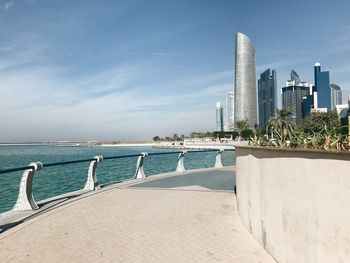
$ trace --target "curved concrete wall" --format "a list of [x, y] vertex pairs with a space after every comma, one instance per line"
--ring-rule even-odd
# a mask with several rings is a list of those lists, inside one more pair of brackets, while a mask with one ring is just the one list
[[350, 153], [335, 153], [311, 151], [273, 149], [253, 147], [236, 147], [236, 177], [238, 210], [243, 223], [261, 245], [280, 263], [310, 262], [314, 263], [325, 262], [350, 262]]

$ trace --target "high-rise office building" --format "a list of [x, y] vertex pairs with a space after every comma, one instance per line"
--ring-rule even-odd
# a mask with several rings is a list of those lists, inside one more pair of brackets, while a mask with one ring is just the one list
[[259, 125], [262, 129], [271, 117], [275, 116], [275, 113], [277, 105], [277, 84], [276, 71], [274, 70], [268, 69], [261, 74], [260, 73], [260, 78], [258, 81], [258, 98], [259, 120]]
[[[315, 63], [314, 68], [314, 78], [315, 84], [310, 91], [310, 94], [304, 97], [303, 102], [302, 109], [303, 117], [306, 117], [310, 112], [315, 111], [319, 111], [326, 112], [335, 109], [335, 97], [333, 101], [333, 94], [336, 98], [338, 95], [336, 90], [332, 90], [332, 88], [329, 83], [329, 71], [321, 71], [320, 63]], [[332, 95], [332, 91], [334, 92]]]
[[223, 114], [223, 107], [222, 107], [220, 102], [217, 102], [216, 105], [216, 131], [224, 131]]
[[294, 81], [294, 85], [300, 85], [301, 81], [301, 79], [297, 73], [298, 72], [295, 72], [292, 68], [291, 73], [291, 81]]
[[334, 84], [330, 84], [331, 98], [331, 110], [335, 110], [336, 109], [336, 105], [341, 105], [342, 103], [342, 93], [341, 89], [338, 85]]
[[303, 117], [303, 98], [305, 98], [310, 95], [310, 85], [306, 82], [302, 82], [299, 77], [299, 81], [296, 81], [295, 76], [296, 72], [292, 70], [291, 75], [291, 80], [286, 81], [286, 87], [282, 87], [282, 107], [286, 109], [291, 109], [292, 111], [292, 120], [297, 124], [301, 122]]
[[315, 110], [317, 110], [317, 92], [313, 91], [314, 87], [312, 84], [310, 84], [309, 89], [309, 94], [303, 97], [302, 104], [302, 118], [305, 118], [311, 112]]
[[318, 107], [318, 109], [326, 111], [330, 111], [332, 109], [331, 106], [331, 92], [330, 88], [329, 71], [321, 71], [321, 67], [320, 63], [316, 63], [314, 67], [314, 77], [315, 85], [314, 89], [317, 93], [318, 103], [317, 101]]
[[258, 124], [257, 116], [257, 105], [256, 82], [256, 70], [255, 53], [255, 49], [250, 40], [247, 36], [241, 33], [237, 33], [236, 36], [235, 59], [235, 81], [234, 92], [234, 121], [247, 120], [249, 125], [253, 128]]
[[226, 98], [227, 114], [227, 126], [226, 126], [228, 130], [233, 130], [234, 126], [234, 93], [232, 92], [227, 92]]

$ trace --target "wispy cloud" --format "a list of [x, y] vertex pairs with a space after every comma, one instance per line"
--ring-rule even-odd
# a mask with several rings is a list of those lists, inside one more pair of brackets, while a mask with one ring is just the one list
[[180, 52], [166, 52], [158, 51], [148, 52], [132, 51], [124, 52], [118, 51], [114, 51], [116, 52], [112, 52], [109, 54], [116, 56], [129, 56], [142, 57], [157, 56], [161, 57], [168, 56], [177, 56], [184, 55], [184, 53]]
[[259, 74], [263, 72], [265, 70], [269, 68], [272, 69], [278, 69], [283, 68], [292, 69], [293, 66], [302, 64], [304, 62], [309, 59], [307, 58], [302, 58], [299, 57], [295, 58], [291, 58], [276, 60], [272, 62], [269, 62], [265, 64], [258, 64], [257, 67], [257, 73]]
[[350, 51], [350, 25], [346, 25], [339, 28], [336, 34], [336, 36], [330, 39], [326, 46], [326, 49], [323, 51], [327, 54], [330, 54], [334, 56], [334, 54], [343, 54], [344, 56], [344, 52], [346, 53]]
[[5, 1], [2, 5], [5, 10], [8, 10], [14, 7], [15, 3], [13, 0], [9, 0], [11, 1]]
[[[5, 99], [0, 105], [0, 117], [3, 121], [0, 129], [1, 139], [9, 141], [21, 138], [28, 140], [93, 139], [113, 139], [117, 138], [132, 139], [144, 139], [151, 138], [157, 130], [163, 130], [159, 134], [163, 136], [175, 132], [189, 132], [195, 128], [212, 130], [214, 123], [207, 122], [208, 116], [214, 117], [214, 109], [215, 101], [220, 97], [224, 97], [225, 92], [232, 89], [230, 71], [213, 73], [208, 75], [193, 75], [179, 79], [174, 82], [164, 83], [163, 91], [169, 90], [173, 87], [187, 87], [180, 92], [160, 93], [154, 93], [152, 85], [145, 80], [151, 76], [160, 80], [163, 70], [151, 60], [147, 62], [124, 65], [114, 65], [104, 70], [91, 74], [71, 75], [69, 68], [45, 63], [35, 63], [35, 57], [43, 51], [45, 47], [28, 53], [25, 59], [16, 56], [10, 57], [0, 71], [0, 92]], [[142, 126], [142, 133], [138, 132]]]

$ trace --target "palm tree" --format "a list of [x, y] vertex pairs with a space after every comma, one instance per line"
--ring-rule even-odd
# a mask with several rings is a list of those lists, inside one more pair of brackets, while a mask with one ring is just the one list
[[174, 141], [178, 141], [179, 139], [178, 134], [173, 134], [173, 139]]
[[289, 133], [295, 130], [296, 126], [295, 122], [292, 120], [292, 116], [293, 112], [292, 110], [287, 108], [287, 109], [281, 108], [283, 109], [276, 109], [276, 116], [270, 119], [268, 125], [281, 135], [281, 137], [286, 135], [286, 133]]
[[239, 120], [241, 121], [236, 121], [234, 124], [234, 128], [236, 129], [239, 134], [239, 137], [241, 137], [242, 132], [247, 129], [249, 128], [249, 124], [248, 124], [247, 120]]

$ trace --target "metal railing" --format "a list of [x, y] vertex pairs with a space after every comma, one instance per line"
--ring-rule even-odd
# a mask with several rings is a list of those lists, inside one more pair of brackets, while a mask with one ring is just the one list
[[140, 179], [147, 178], [144, 172], [144, 160], [149, 156], [165, 155], [174, 154], [178, 154], [176, 172], [185, 172], [184, 158], [187, 153], [216, 152], [215, 163], [214, 168], [219, 168], [223, 167], [221, 160], [221, 154], [224, 150], [217, 150], [212, 149], [208, 150], [183, 151], [165, 152], [159, 152], [151, 153], [143, 152], [139, 154], [125, 155], [104, 157], [102, 156], [96, 156], [90, 159], [84, 159], [52, 163], [32, 162], [27, 166], [8, 169], [0, 170], [0, 174], [6, 174], [20, 171], [24, 171], [21, 178], [18, 195], [16, 202], [11, 211], [30, 211], [38, 209], [39, 207], [33, 196], [33, 189], [32, 184], [35, 173], [47, 167], [59, 166], [79, 163], [90, 162], [86, 181], [83, 190], [90, 191], [100, 189], [100, 185], [98, 184], [96, 170], [98, 164], [104, 160], [119, 159], [137, 157], [136, 170], [134, 177], [134, 179]]

